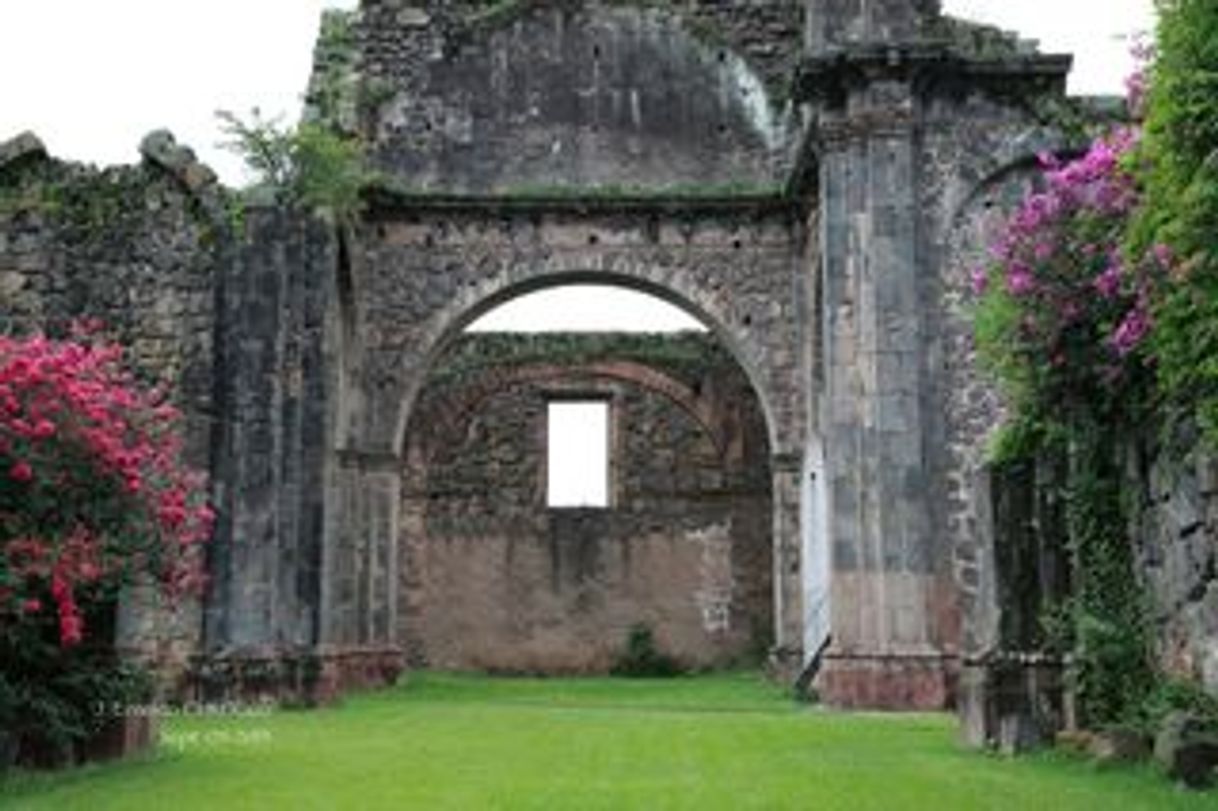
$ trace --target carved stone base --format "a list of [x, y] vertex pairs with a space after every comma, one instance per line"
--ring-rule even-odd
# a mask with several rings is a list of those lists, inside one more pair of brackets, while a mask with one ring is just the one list
[[319, 677], [314, 689], [314, 699], [319, 702], [326, 703], [334, 700], [346, 692], [386, 687], [395, 683], [405, 670], [403, 650], [397, 647], [383, 648], [340, 648], [323, 651], [319, 655], [321, 666]]
[[195, 657], [187, 677], [183, 698], [190, 701], [211, 702], [324, 704], [332, 702], [346, 692], [387, 686], [395, 683], [405, 668], [402, 650], [396, 647], [328, 647], [293, 651], [248, 651], [220, 653]]
[[159, 723], [155, 716], [136, 716], [115, 718], [82, 745], [79, 758], [80, 762], [97, 762], [127, 758], [143, 752], [154, 746], [157, 740]]
[[1011, 754], [1036, 748], [1053, 741], [1057, 731], [1074, 726], [1071, 696], [1066, 687], [1065, 668], [1059, 659], [1038, 654], [1005, 653], [978, 660], [966, 660], [962, 667], [960, 693], [961, 734], [967, 745], [997, 749]]
[[943, 710], [955, 707], [959, 669], [958, 659], [945, 655], [920, 655], [862, 656], [830, 652], [826, 654], [820, 671], [815, 679], [815, 687], [822, 701], [830, 706], [852, 709], [913, 710]]

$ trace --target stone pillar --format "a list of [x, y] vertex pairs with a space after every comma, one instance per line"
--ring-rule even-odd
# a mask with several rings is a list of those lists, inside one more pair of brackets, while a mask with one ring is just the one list
[[320, 647], [322, 671], [319, 693], [325, 698], [349, 689], [390, 684], [403, 669], [402, 654], [398, 639], [398, 517], [400, 498], [400, 466], [396, 457], [373, 453], [346, 452], [341, 455], [329, 485], [335, 513], [327, 529], [323, 570]]
[[773, 664], [784, 678], [795, 678], [803, 664], [803, 636], [801, 560], [801, 484], [802, 464], [797, 455], [774, 455], [771, 459], [773, 519], [773, 575], [775, 642], [773, 652]]
[[944, 619], [951, 614], [950, 581], [939, 568], [931, 501], [938, 488], [928, 461], [926, 405], [930, 391], [923, 367], [926, 344], [921, 296], [923, 253], [920, 242], [917, 160], [916, 98], [912, 82], [886, 60], [878, 64], [863, 56], [868, 72], [831, 64], [818, 80], [832, 88], [820, 110], [821, 182], [826, 402], [824, 431], [829, 494], [833, 576], [831, 621], [833, 640], [819, 676], [821, 694], [830, 702], [845, 706], [941, 707], [951, 702], [955, 658], [941, 643], [950, 636]]
[[213, 478], [219, 521], [215, 539], [209, 550], [212, 593], [205, 611], [205, 646], [209, 651], [253, 651], [310, 645], [315, 641], [314, 610], [321, 537], [321, 481], [325, 452], [313, 438], [325, 432], [328, 382], [321, 367], [330, 269], [334, 260], [332, 236], [325, 224], [284, 211], [260, 210], [249, 213], [246, 240], [237, 261], [227, 271], [221, 290], [221, 325], [217, 362], [223, 382], [219, 406], [226, 419], [219, 427]]
[[225, 417], [214, 432], [212, 477], [219, 522], [208, 552], [209, 593], [205, 601], [203, 650], [192, 667], [193, 691], [205, 697], [253, 698], [295, 692], [300, 663], [310, 655], [317, 641], [317, 615], [324, 508], [322, 497], [326, 452], [324, 444], [331, 391], [323, 360], [327, 338], [326, 313], [331, 301], [336, 253], [332, 230], [325, 223], [285, 209], [255, 209], [247, 215], [245, 239], [217, 289], [219, 324], [216, 342], [217, 412]]

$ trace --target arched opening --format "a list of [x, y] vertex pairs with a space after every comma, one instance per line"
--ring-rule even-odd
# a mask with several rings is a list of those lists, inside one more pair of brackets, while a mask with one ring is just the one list
[[[761, 660], [773, 642], [775, 621], [772, 480], [769, 429], [761, 399], [736, 356], [687, 303], [679, 309], [647, 293], [558, 283], [541, 292], [517, 286], [463, 312], [437, 349], [410, 407], [404, 434], [399, 546], [398, 636], [414, 666], [505, 672], [606, 672], [627, 654], [630, 635], [646, 628], [659, 652], [690, 668], [720, 667]], [[556, 488], [584, 477], [599, 482], [601, 497], [556, 498]], [[561, 421], [582, 411], [594, 419], [564, 436]]]
[[497, 311], [522, 309], [514, 318], [512, 332], [549, 331], [533, 316], [543, 312], [546, 319], [568, 313], [570, 301], [564, 291], [577, 291], [574, 296], [590, 302], [579, 307], [584, 313], [596, 309], [593, 302], [616, 301], [632, 308], [614, 328], [600, 331], [639, 333], [638, 304], [644, 301], [652, 332], [708, 331], [744, 372], [762, 409], [768, 440], [773, 449], [779, 447], [778, 422], [770, 394], [774, 381], [752, 333], [758, 328], [748, 307], [732, 303], [730, 293], [717, 281], [705, 289], [668, 279], [655, 279], [658, 268], [635, 268], [629, 273], [606, 270], [548, 269], [544, 272], [519, 278], [495, 278], [487, 286], [471, 285], [459, 290], [431, 328], [422, 334], [422, 345], [411, 348], [422, 356], [421, 372], [405, 385], [394, 446], [403, 450], [406, 424], [428, 372], [435, 367], [452, 342], [469, 330], [477, 331], [487, 317], [493, 326]]

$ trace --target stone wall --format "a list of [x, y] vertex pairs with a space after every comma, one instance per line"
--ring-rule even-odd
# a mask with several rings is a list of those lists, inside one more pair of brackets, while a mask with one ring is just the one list
[[[1044, 618], [1072, 593], [1073, 576], [1066, 512], [1066, 460], [1047, 457], [987, 468], [977, 489], [978, 542], [985, 542], [990, 554], [991, 613], [985, 618], [985, 649], [977, 652], [967, 668], [963, 694], [966, 736], [975, 743], [996, 742], [1009, 749], [1037, 743], [1071, 722], [1064, 662], [1047, 651], [1049, 640]], [[1155, 659], [1165, 674], [1218, 692], [1218, 467], [1213, 456], [1187, 443], [1168, 452], [1150, 431], [1125, 443], [1125, 489], [1129, 523], [1128, 542], [1135, 547], [1135, 571], [1145, 587], [1150, 606]]]
[[331, 48], [319, 54], [319, 73], [333, 78], [315, 81], [315, 92], [334, 85], [351, 87], [362, 131], [373, 145], [377, 165], [399, 184], [418, 190], [516, 193], [547, 188], [775, 187], [785, 180], [800, 130], [788, 86], [801, 49], [802, 3], [786, 0], [761, 4], [739, 0], [711, 3], [570, 2], [566, 0], [510, 0], [494, 3], [365, 1], [355, 26], [358, 58], [347, 62]]
[[738, 361], [756, 391], [767, 421], [775, 492], [785, 496], [774, 500], [774, 537], [785, 563], [776, 569], [775, 639], [798, 661], [801, 641], [799, 464], [806, 413], [800, 324], [810, 321], [797, 258], [804, 247], [801, 223], [786, 200], [750, 196], [695, 200], [672, 197], [585, 198], [581, 201], [377, 196], [352, 240], [352, 302], [339, 445], [343, 448], [339, 487], [343, 521], [327, 545], [335, 559], [326, 570], [333, 604], [324, 612], [328, 625], [323, 637], [337, 644], [391, 639], [394, 581], [399, 504], [396, 462], [417, 396], [443, 346], [483, 311], [519, 294], [568, 283], [603, 283], [630, 287], [665, 298], [700, 316]]
[[189, 422], [190, 460], [205, 468], [215, 416], [212, 385], [217, 276], [223, 260], [224, 222], [219, 212], [214, 177], [166, 135], [150, 136], [143, 145], [143, 164], [101, 169], [51, 159], [34, 136], [26, 134], [0, 147], [0, 329], [22, 333], [41, 329], [62, 335], [75, 320], [96, 319], [108, 335], [129, 347], [129, 358], [142, 373], [171, 383]]
[[[102, 169], [51, 159], [35, 136], [23, 135], [0, 146], [0, 330], [19, 334], [41, 331], [62, 337], [74, 322], [96, 321], [105, 337], [126, 345], [130, 363], [145, 380], [164, 382], [186, 416], [187, 461], [199, 469], [210, 471], [221, 418], [215, 395], [216, 361], [215, 349], [219, 282], [228, 257], [228, 226], [221, 192], [212, 173], [165, 133], [153, 133], [141, 144], [141, 164]], [[200, 616], [197, 604], [180, 605], [172, 615], [160, 611], [154, 594], [131, 592], [124, 604], [119, 643], [173, 671], [180, 670], [200, 640]]]
[[[401, 541], [400, 634], [413, 661], [434, 667], [516, 672], [606, 672], [623, 649], [631, 627], [644, 624], [654, 632], [658, 648], [690, 667], [723, 666], [762, 659], [772, 639], [771, 549], [768, 444], [758, 402], [742, 372], [712, 338], [692, 333], [672, 336], [540, 335], [466, 335], [437, 363], [408, 431]], [[610, 505], [607, 509], [546, 507], [546, 405], [552, 398], [604, 398], [610, 409]]]
[[1147, 443], [1131, 456], [1133, 480], [1137, 483], [1133, 529], [1138, 565], [1154, 602], [1156, 653], [1162, 668], [1173, 676], [1202, 684], [1213, 693], [1218, 694], [1218, 462], [1213, 455], [1194, 450], [1181, 458], [1155, 449], [1154, 443]]

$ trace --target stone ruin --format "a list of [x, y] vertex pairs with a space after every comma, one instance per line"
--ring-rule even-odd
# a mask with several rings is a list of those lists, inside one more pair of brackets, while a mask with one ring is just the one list
[[[1010, 595], [1022, 572], [1052, 564], [1003, 542], [1028, 515], [993, 497], [980, 450], [1002, 407], [973, 364], [968, 277], [1004, 216], [1033, 180], [1036, 154], [1078, 147], [1078, 124], [1100, 108], [1064, 94], [1071, 58], [1044, 54], [1016, 36], [942, 15], [933, 0], [620, 0], [364, 0], [359, 12], [326, 14], [306, 114], [360, 138], [379, 176], [357, 221], [339, 226], [299, 211], [267, 205], [244, 206], [165, 132], [146, 138], [141, 165], [98, 170], [52, 159], [31, 135], [0, 145], [0, 315], [7, 330], [55, 329], [84, 314], [109, 323], [145, 369], [175, 380], [190, 421], [191, 458], [211, 472], [220, 521], [208, 560], [212, 587], [201, 605], [168, 618], [135, 595], [124, 608], [125, 643], [156, 659], [176, 688], [198, 697], [271, 695], [315, 699], [391, 681], [410, 664], [516, 672], [603, 672], [635, 624], [650, 626], [660, 647], [693, 666], [721, 666], [762, 654], [776, 674], [840, 707], [961, 708], [971, 740], [991, 740], [1010, 719], [1063, 712], [1059, 663], [1028, 650], [1020, 630], [1034, 610]], [[1148, 569], [1164, 595], [1165, 655], [1218, 684], [1212, 493], [1203, 476], [1187, 488], [1161, 483], [1144, 522]], [[708, 333], [670, 337], [467, 335], [462, 330], [482, 313], [524, 292], [591, 281], [651, 292], [700, 318]], [[578, 396], [610, 404], [610, 503], [606, 509], [551, 509], [544, 498], [546, 403]]]

